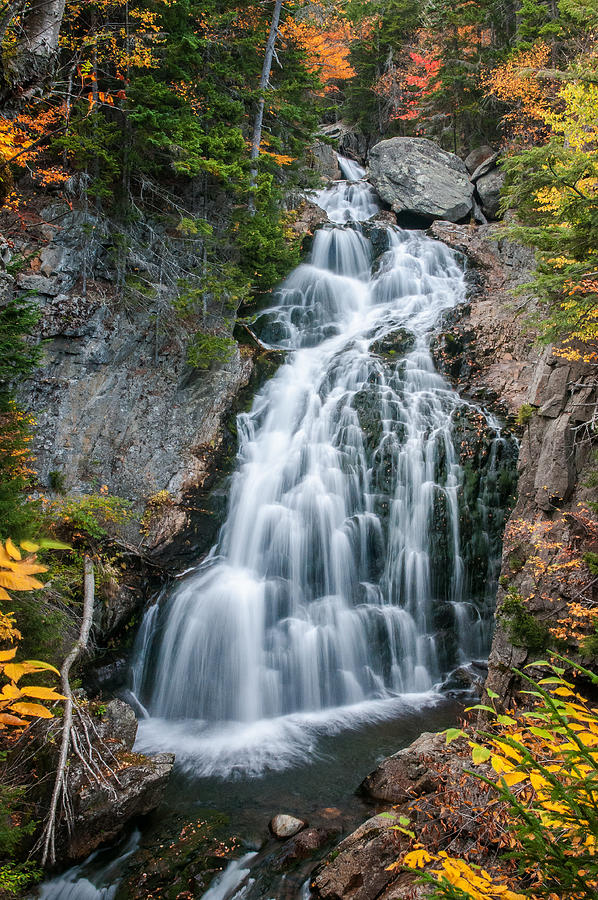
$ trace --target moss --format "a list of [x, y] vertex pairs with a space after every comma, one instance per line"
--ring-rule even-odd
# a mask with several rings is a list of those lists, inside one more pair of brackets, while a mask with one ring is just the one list
[[523, 597], [516, 592], [515, 588], [511, 587], [507, 589], [507, 595], [500, 608], [499, 618], [508, 631], [509, 637], [514, 646], [527, 648], [532, 651], [540, 651], [545, 650], [550, 646], [551, 636], [548, 628], [537, 620], [526, 608]]

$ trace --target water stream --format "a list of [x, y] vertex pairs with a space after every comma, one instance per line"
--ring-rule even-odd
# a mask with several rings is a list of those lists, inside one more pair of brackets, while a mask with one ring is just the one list
[[[164, 604], [149, 611], [141, 631], [134, 668], [134, 690], [147, 717], [141, 721], [137, 748], [143, 751], [174, 750], [180, 765], [203, 777], [286, 769], [314, 747], [319, 736], [399, 714], [406, 705], [426, 703], [451, 668], [486, 652], [490, 633], [496, 545], [501, 539], [496, 480], [508, 449], [497, 423], [461, 398], [435, 369], [428, 343], [441, 315], [464, 299], [464, 268], [452, 250], [420, 233], [368, 222], [379, 208], [358, 164], [341, 159], [346, 178], [315, 195], [333, 222], [317, 231], [309, 260], [297, 268], [275, 293], [273, 305], [255, 323], [268, 346], [288, 351], [286, 363], [256, 396], [252, 410], [238, 419], [239, 452], [230, 490], [228, 515], [216, 547]], [[474, 472], [474, 489], [466, 480], [462, 445], [481, 418], [486, 441], [484, 471]]]

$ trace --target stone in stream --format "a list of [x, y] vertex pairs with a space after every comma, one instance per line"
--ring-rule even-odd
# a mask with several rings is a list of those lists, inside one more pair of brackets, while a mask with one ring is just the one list
[[429, 222], [439, 219], [457, 222], [469, 217], [473, 208], [473, 189], [466, 166], [459, 157], [442, 149], [432, 142], [423, 138], [392, 138], [383, 141], [374, 146], [369, 155], [369, 173], [370, 179], [381, 198], [390, 205], [397, 214], [405, 219], [414, 218]]
[[278, 814], [272, 818], [269, 824], [269, 829], [276, 838], [283, 840], [290, 838], [306, 827], [306, 822], [293, 816], [285, 814]]

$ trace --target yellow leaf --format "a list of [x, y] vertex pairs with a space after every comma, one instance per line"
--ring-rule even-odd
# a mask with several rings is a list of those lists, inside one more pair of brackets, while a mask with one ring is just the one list
[[16, 699], [21, 696], [21, 692], [16, 685], [11, 683], [12, 684], [5, 684], [2, 689], [1, 694], [2, 697], [12, 700]]
[[0, 713], [0, 727], [4, 727], [4, 725], [20, 726], [28, 724], [22, 720], [17, 717], [7, 713]]
[[46, 662], [35, 660], [26, 660], [25, 664], [32, 666], [35, 666], [35, 671], [41, 671], [41, 670], [54, 672], [56, 675], [60, 675], [59, 670], [52, 665]]
[[14, 544], [10, 538], [8, 538], [5, 543], [5, 547], [6, 551], [10, 557], [14, 560], [21, 560], [21, 554], [18, 548]]
[[38, 589], [44, 586], [40, 581], [27, 575], [21, 576], [15, 572], [0, 571], [0, 587], [8, 588], [19, 591], [26, 591]]
[[0, 651], [0, 662], [6, 662], [12, 660], [15, 656], [17, 651], [17, 647], [4, 651]]
[[423, 868], [426, 864], [434, 859], [423, 847], [406, 854], [403, 860], [404, 865], [411, 868]]
[[21, 715], [42, 718], [54, 718], [53, 713], [45, 707], [40, 704], [26, 703], [17, 703], [13, 705], [12, 709]]
[[58, 670], [49, 664], [33, 660], [29, 660], [21, 663], [9, 663], [4, 666], [4, 675], [16, 683], [23, 675], [46, 670], [59, 674]]
[[0, 599], [5, 600], [10, 600], [11, 598], [10, 596], [4, 588], [0, 587]]
[[28, 540], [24, 540], [19, 543], [22, 549], [29, 553], [36, 553], [39, 549], [39, 545]]
[[512, 772], [506, 772], [502, 777], [505, 784], [509, 787], [513, 786], [527, 780], [527, 775], [524, 773], [519, 773], [514, 771]]
[[21, 693], [29, 697], [42, 700], [66, 700], [67, 698], [63, 695], [58, 693], [51, 688], [41, 687], [23, 687]]

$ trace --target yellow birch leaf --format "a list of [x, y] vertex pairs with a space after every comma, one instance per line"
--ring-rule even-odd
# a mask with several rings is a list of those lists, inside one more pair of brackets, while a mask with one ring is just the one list
[[12, 660], [15, 656], [17, 652], [17, 648], [15, 647], [5, 651], [0, 651], [0, 663], [5, 662]]
[[29, 553], [36, 553], [39, 549], [39, 545], [28, 540], [24, 540], [19, 543], [22, 549]]
[[22, 688], [21, 693], [29, 697], [42, 700], [66, 700], [67, 698], [63, 695], [58, 693], [50, 688], [42, 687], [28, 686]]
[[14, 544], [10, 538], [8, 538], [5, 543], [5, 547], [6, 551], [10, 557], [14, 560], [21, 560], [21, 554], [18, 548]]
[[9, 684], [5, 684], [2, 689], [1, 694], [2, 697], [12, 700], [19, 698], [21, 695], [21, 691], [15, 684], [11, 683]]
[[4, 725], [19, 726], [23, 726], [27, 724], [26, 722], [13, 715], [6, 713], [0, 713], [0, 726], [4, 728]]
[[11, 600], [10, 596], [4, 588], [0, 587], [0, 599], [5, 600]]
[[19, 591], [26, 591], [38, 589], [44, 586], [40, 581], [27, 575], [20, 576], [17, 572], [0, 571], [0, 587], [3, 587]]
[[26, 703], [17, 703], [13, 705], [12, 709], [21, 715], [42, 718], [54, 718], [53, 713], [44, 706], [40, 704]]
[[433, 858], [423, 847], [406, 854], [403, 860], [404, 865], [411, 868], [422, 868], [429, 862], [433, 860]]
[[503, 776], [502, 774], [502, 779], [507, 786], [510, 787], [514, 786], [526, 780], [528, 776], [524, 773], [520, 773], [514, 771], [510, 772], [506, 772]]

